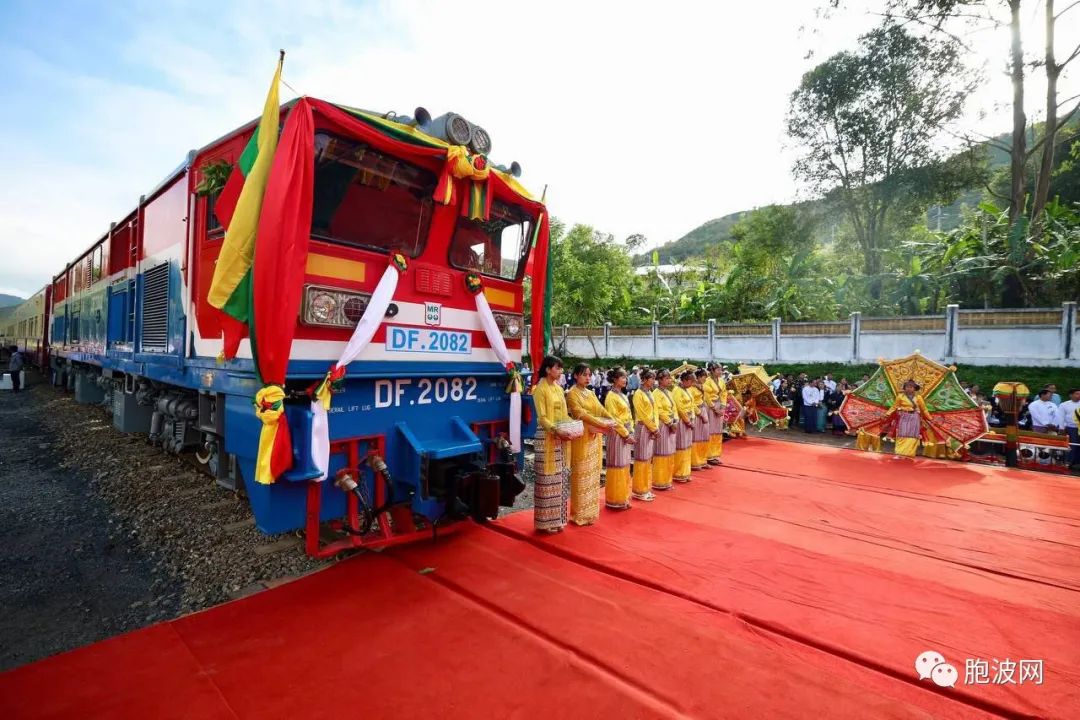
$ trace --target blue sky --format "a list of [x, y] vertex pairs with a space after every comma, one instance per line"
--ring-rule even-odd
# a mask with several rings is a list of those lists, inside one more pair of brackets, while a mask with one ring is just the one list
[[[287, 49], [284, 79], [301, 93], [379, 110], [409, 112], [419, 104], [438, 114], [453, 109], [484, 126], [493, 137], [495, 162], [520, 161], [525, 183], [537, 190], [547, 185], [551, 212], [569, 222], [584, 222], [621, 237], [641, 231], [655, 244], [679, 237], [704, 221], [734, 211], [795, 198], [799, 190], [789, 174], [793, 155], [782, 132], [788, 95], [817, 58], [850, 46], [876, 19], [854, 10], [811, 33], [799, 29], [815, 23], [812, 0], [778, 0], [768, 3], [704, 2], [510, 2], [354, 1], [84, 2], [4, 0], [0, 5], [0, 71], [6, 112], [0, 114], [0, 146], [7, 168], [0, 176], [0, 292], [30, 293], [100, 236], [195, 148], [207, 143], [259, 113], [279, 48]], [[1008, 97], [998, 77], [986, 86], [995, 99]], [[1008, 127], [986, 100], [993, 128]], [[983, 37], [992, 53], [1002, 48], [1000, 39]], [[1037, 105], [1040, 90], [1034, 85], [1028, 92]], [[650, 170], [646, 157], [663, 159]]]

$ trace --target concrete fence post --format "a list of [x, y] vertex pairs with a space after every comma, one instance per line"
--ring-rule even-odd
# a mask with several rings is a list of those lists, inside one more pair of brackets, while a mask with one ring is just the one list
[[715, 335], [716, 319], [709, 319], [707, 331], [709, 355], [710, 360], [716, 360], [714, 345], [715, 341]]
[[955, 304], [949, 304], [946, 309], [946, 315], [945, 332], [946, 334], [944, 346], [945, 350], [945, 359], [951, 362], [955, 360], [957, 347], [956, 340], [958, 325], [959, 305]]
[[772, 329], [771, 327], [773, 346], [772, 359], [775, 363], [781, 360], [780, 349], [781, 323], [781, 319], [777, 317], [772, 319]]
[[604, 327], [604, 353], [605, 357], [610, 357], [610, 330], [612, 326], [612, 322], [605, 322]]
[[654, 320], [652, 323], [652, 358], [654, 359], [658, 358], [658, 350], [659, 328], [659, 322]]
[[1077, 303], [1074, 301], [1067, 301], [1062, 304], [1062, 308], [1060, 358], [1064, 360], [1071, 359], [1078, 356], [1078, 349], [1073, 346], [1073, 339], [1076, 331], [1077, 323]]
[[861, 312], [855, 311], [850, 314], [851, 330], [850, 328], [852, 353], [851, 358], [852, 362], [858, 362], [860, 355]]

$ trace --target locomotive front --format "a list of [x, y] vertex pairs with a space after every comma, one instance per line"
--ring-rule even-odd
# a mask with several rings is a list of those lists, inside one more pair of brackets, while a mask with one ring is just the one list
[[[545, 209], [515, 181], [520, 169], [487, 167], [492, 140], [482, 129], [451, 113], [433, 120], [419, 107], [415, 119], [384, 116], [328, 104], [315, 114], [313, 206], [301, 308], [292, 340], [283, 411], [292, 440], [292, 467], [270, 484], [253, 483], [262, 424], [254, 417], [250, 393], [225, 396], [225, 450], [236, 457], [259, 529], [270, 534], [307, 527], [309, 551], [398, 542], [458, 518], [491, 519], [521, 491], [518, 396], [524, 329], [522, 285], [526, 262]], [[338, 520], [347, 540], [316, 549], [319, 522]], [[409, 144], [443, 149], [431, 156], [408, 152]], [[452, 173], [453, 188], [445, 188], [448, 161], [465, 170]], [[329, 436], [329, 458], [317, 447], [320, 436]], [[367, 342], [355, 344], [368, 325]], [[204, 306], [202, 326], [213, 312]], [[240, 356], [251, 351], [245, 340]]]

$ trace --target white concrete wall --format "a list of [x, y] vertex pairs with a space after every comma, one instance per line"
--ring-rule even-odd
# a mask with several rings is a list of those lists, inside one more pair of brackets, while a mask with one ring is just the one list
[[[1071, 328], [1041, 325], [1016, 325], [996, 327], [956, 327], [957, 307], [949, 305], [946, 326], [953, 328], [952, 357], [946, 356], [949, 346], [947, 331], [863, 332], [858, 337], [858, 358], [852, 358], [853, 346], [851, 335], [784, 335], [779, 323], [773, 325], [773, 333], [765, 336], [715, 336], [711, 358], [759, 363], [840, 362], [872, 363], [879, 358], [895, 358], [918, 351], [931, 359], [977, 365], [1038, 365], [1080, 368], [1080, 324], [1075, 322], [1075, 305], [1066, 303], [1062, 310], [1063, 323], [1073, 322]], [[705, 331], [689, 336], [663, 336], [662, 329], [654, 345], [653, 335], [637, 336], [611, 335], [606, 350], [602, 334], [598, 334], [591, 344], [586, 337], [567, 337], [566, 354], [582, 357], [606, 356], [666, 360], [702, 360], [710, 358], [708, 335]], [[1064, 331], [1072, 334], [1071, 357], [1064, 357]], [[561, 328], [556, 328], [556, 342], [561, 341]]]
[[714, 340], [714, 358], [733, 361], [762, 362], [773, 361], [774, 345], [772, 336], [718, 336]]
[[918, 349], [926, 357], [940, 361], [945, 359], [945, 332], [874, 333], [864, 332], [859, 337], [859, 361], [874, 363], [879, 358], [893, 358], [905, 356]]
[[[946, 336], [943, 332], [867, 333], [860, 334], [858, 362], [874, 362], [879, 358], [894, 358], [910, 354], [917, 350], [930, 359], [979, 365], [1051, 365], [1080, 366], [1080, 360], [1063, 360], [1059, 357], [1061, 338], [1058, 328], [957, 328], [954, 344], [954, 358], [945, 357]], [[850, 336], [804, 336], [782, 335], [779, 339], [779, 357], [774, 357], [772, 336], [715, 336], [713, 357], [731, 361], [796, 363], [803, 362], [852, 362], [852, 341]], [[658, 337], [657, 352], [654, 358], [652, 337], [611, 336], [606, 356], [674, 360], [702, 360], [710, 357], [707, 336]], [[594, 357], [593, 347], [586, 337], [567, 337], [567, 354], [578, 357]], [[604, 357], [604, 340], [597, 336], [594, 341], [598, 353]], [[1080, 336], [1074, 339], [1074, 348], [1080, 348]]]
[[800, 336], [782, 335], [779, 340], [779, 362], [822, 362], [849, 361], [852, 354], [852, 341], [850, 335], [842, 336]]
[[611, 336], [609, 339], [609, 351], [608, 355], [611, 357], [651, 357], [653, 353], [653, 344], [652, 337], [620, 336]]
[[657, 345], [657, 355], [662, 358], [687, 360], [693, 358], [703, 359], [709, 357], [709, 345], [707, 336], [700, 337], [659, 337]]
[[[588, 337], [574, 337], [572, 336], [567, 338], [566, 345], [566, 354], [575, 357], [581, 357], [586, 358], [595, 357], [593, 349], [593, 342], [599, 354], [603, 355], [604, 351], [604, 341], [602, 336], [592, 338], [592, 344]], [[645, 349], [650, 355], [652, 351], [651, 338], [647, 338], [648, 345]], [[554, 339], [557, 344], [561, 339], [561, 334], [557, 328]]]
[[984, 364], [1032, 364], [1031, 361], [1060, 359], [1061, 329], [1054, 327], [981, 327], [977, 328], [957, 328], [954, 348], [956, 361], [966, 361], [985, 360]]

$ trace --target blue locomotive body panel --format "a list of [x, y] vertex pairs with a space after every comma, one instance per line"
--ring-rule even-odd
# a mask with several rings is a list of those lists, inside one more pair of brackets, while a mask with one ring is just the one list
[[[391, 500], [407, 501], [406, 490], [413, 490], [412, 510], [434, 521], [446, 510], [438, 500], [424, 494], [421, 462], [463, 456], [485, 456], [490, 437], [484, 429], [473, 430], [474, 424], [505, 421], [509, 411], [509, 400], [505, 390], [505, 373], [489, 363], [485, 371], [463, 374], [458, 370], [448, 375], [445, 367], [418, 368], [379, 378], [350, 376], [342, 393], [335, 394], [329, 417], [331, 443], [342, 440], [383, 436], [385, 460], [394, 481]], [[288, 405], [286, 411], [294, 446], [294, 467], [272, 485], [245, 484], [260, 531], [272, 534], [303, 526], [307, 481], [318, 475], [311, 462], [308, 442], [313, 417], [308, 405]], [[244, 478], [253, 478], [261, 423], [256, 417], [249, 396], [229, 396], [226, 406], [226, 451], [236, 455]], [[346, 496], [326, 481], [322, 485], [321, 521], [343, 516]], [[347, 465], [347, 457], [342, 453], [331, 454], [329, 476]]]

